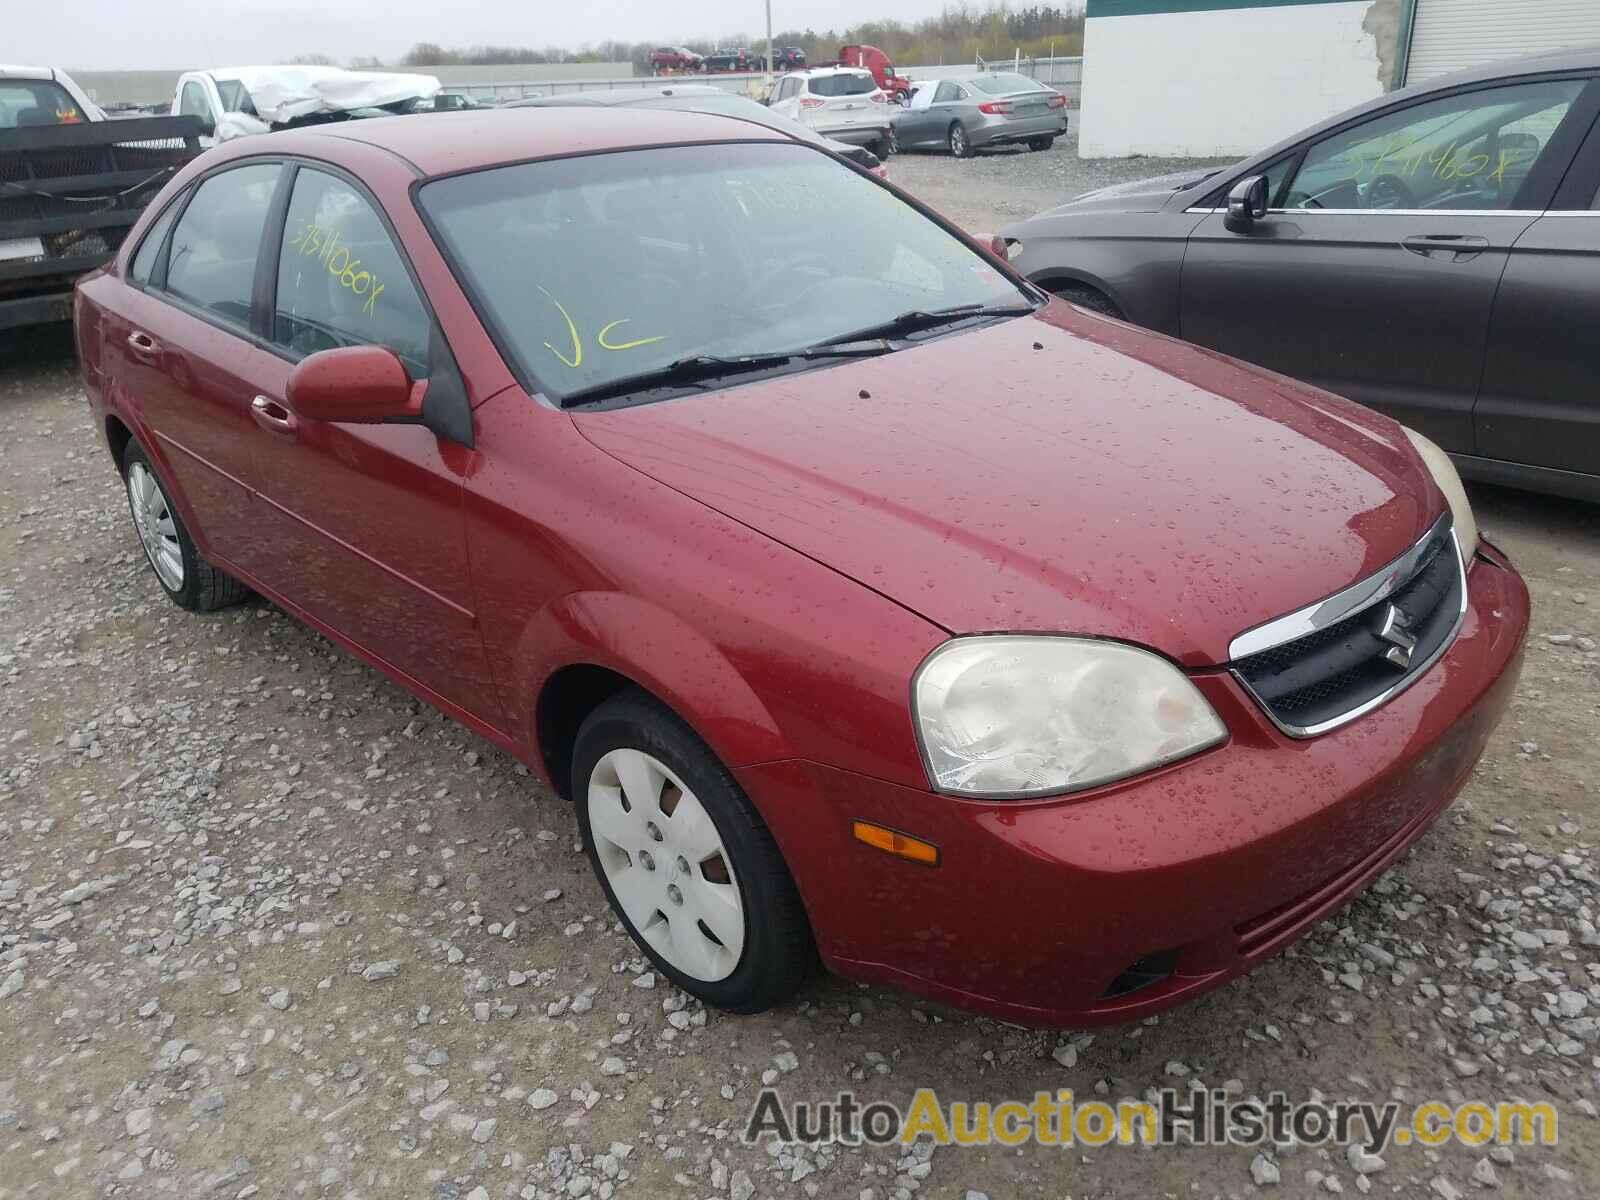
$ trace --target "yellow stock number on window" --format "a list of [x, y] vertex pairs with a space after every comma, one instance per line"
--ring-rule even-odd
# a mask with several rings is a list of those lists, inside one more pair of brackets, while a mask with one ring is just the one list
[[361, 267], [361, 260], [354, 258], [347, 246], [341, 244], [341, 233], [335, 229], [327, 229], [316, 224], [303, 224], [289, 243], [303, 256], [316, 258], [341, 285], [363, 300], [362, 311], [370, 316], [374, 313], [376, 301], [385, 288], [374, 273]]
[[[570, 355], [549, 342], [543, 343], [558, 359], [570, 368], [577, 368], [583, 362], [583, 339], [574, 320], [564, 305], [542, 285], [539, 289], [559, 311], [567, 327], [570, 341]], [[624, 340], [627, 336], [618, 332], [622, 327], [631, 323], [631, 318], [624, 318], [610, 322], [601, 328], [595, 340], [601, 349], [614, 352], [623, 351], [660, 342], [666, 339], [664, 335]]]

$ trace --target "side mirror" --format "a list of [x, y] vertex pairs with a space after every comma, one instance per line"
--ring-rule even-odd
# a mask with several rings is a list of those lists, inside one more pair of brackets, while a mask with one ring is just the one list
[[367, 345], [331, 349], [312, 354], [296, 365], [289, 378], [285, 398], [290, 409], [304, 419], [348, 423], [420, 422], [427, 381], [412, 381], [400, 359], [389, 348]]
[[1268, 181], [1265, 175], [1254, 175], [1241, 180], [1233, 186], [1228, 195], [1224, 225], [1230, 232], [1243, 233], [1250, 231], [1256, 221], [1266, 215], [1268, 207]]

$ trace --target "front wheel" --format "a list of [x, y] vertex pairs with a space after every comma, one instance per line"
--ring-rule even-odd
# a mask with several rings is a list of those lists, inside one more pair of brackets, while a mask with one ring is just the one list
[[973, 149], [968, 135], [961, 123], [953, 123], [949, 130], [948, 138], [949, 148], [953, 156], [957, 158], [967, 158], [973, 156]]
[[889, 151], [892, 156], [901, 153], [901, 146], [897, 129], [891, 126], [888, 142]]
[[576, 742], [573, 783], [584, 846], [608, 899], [641, 949], [672, 982], [711, 1005], [741, 1013], [760, 1012], [789, 998], [801, 985], [816, 959], [811, 933], [797, 889], [771, 834], [733, 778], [704, 743], [672, 712], [642, 692], [627, 692], [602, 704], [583, 723]]
[[1053, 136], [1048, 136], [1030, 139], [1027, 144], [1030, 150], [1034, 152], [1048, 151], [1052, 147], [1055, 140]]

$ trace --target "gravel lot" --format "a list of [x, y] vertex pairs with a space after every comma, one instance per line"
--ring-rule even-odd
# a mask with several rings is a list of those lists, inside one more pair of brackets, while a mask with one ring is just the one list
[[[169, 606], [142, 560], [109, 459], [88, 424], [66, 338], [54, 334], [0, 342], [0, 872], [0, 1196], [645, 1197], [1204, 1197], [1315, 1194], [1573, 1196], [1599, 1193], [1600, 963], [1594, 850], [1600, 765], [1600, 509], [1489, 489], [1474, 492], [1482, 523], [1525, 571], [1535, 596], [1534, 637], [1516, 704], [1462, 798], [1400, 866], [1288, 954], [1204, 1000], [1145, 1024], [1084, 1034], [1023, 1031], [825, 976], [794, 1005], [751, 1019], [708, 1012], [653, 977], [612, 920], [576, 846], [572, 815], [513, 762], [262, 602], [198, 619]], [[1117, 1098], [1168, 1085], [1373, 1101], [1551, 1099], [1560, 1107], [1562, 1143], [1554, 1149], [1391, 1148], [1380, 1164], [1334, 1147], [966, 1150], [746, 1146], [738, 1138], [764, 1079], [793, 1101], [844, 1089], [905, 1104], [921, 1085], [949, 1098], [1002, 1100], [1056, 1087]], [[1165, 168], [1169, 163], [1078, 164], [1065, 144], [1049, 154], [897, 159], [895, 177], [971, 228], [991, 227], [1099, 183]]]
[[1156, 159], [1142, 158], [1081, 160], [1076, 157], [1078, 115], [1075, 109], [1070, 116], [1071, 131], [1048, 151], [1035, 153], [1022, 148], [1005, 147], [983, 150], [970, 159], [958, 160], [944, 153], [907, 151], [889, 160], [890, 181], [915, 194], [970, 232], [991, 233], [1004, 223], [1029, 217], [1090, 190], [1171, 171], [1227, 165], [1235, 159]]

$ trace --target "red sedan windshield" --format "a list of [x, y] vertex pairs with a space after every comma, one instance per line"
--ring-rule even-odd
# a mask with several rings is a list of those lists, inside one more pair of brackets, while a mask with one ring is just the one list
[[435, 181], [421, 189], [421, 203], [464, 285], [525, 378], [556, 399], [697, 355], [735, 356], [782, 353], [890, 320], [909, 310], [1020, 303], [1026, 298], [982, 256], [878, 184], [797, 143], [743, 143], [639, 150], [506, 166]]

